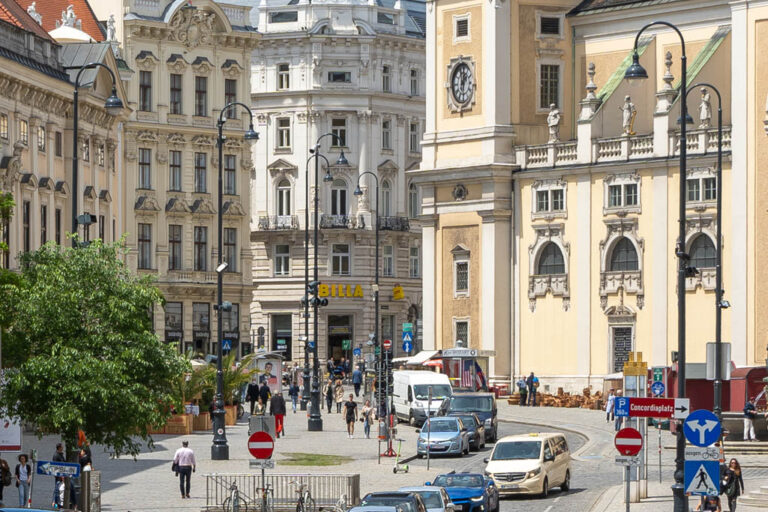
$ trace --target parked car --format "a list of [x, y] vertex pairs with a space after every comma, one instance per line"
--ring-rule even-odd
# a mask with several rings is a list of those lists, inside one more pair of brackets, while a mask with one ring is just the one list
[[454, 505], [457, 512], [499, 512], [499, 495], [498, 490], [492, 480], [479, 473], [449, 473], [439, 475], [431, 482], [425, 484], [429, 485], [443, 487]]
[[408, 492], [392, 491], [394, 492], [378, 492], [370, 493], [361, 500], [360, 507], [400, 507], [404, 509], [404, 512], [427, 512], [426, 505], [419, 494]]
[[419, 436], [417, 440], [417, 456], [420, 458], [426, 455], [428, 450], [430, 454], [450, 454], [457, 455], [468, 454], [470, 450], [470, 437], [467, 429], [460, 418], [454, 417], [444, 417], [442, 418], [431, 418], [426, 421], [419, 432]]
[[485, 431], [485, 440], [491, 442], [496, 442], [498, 435], [498, 428], [497, 407], [494, 394], [488, 393], [458, 393], [445, 400], [444, 400], [438, 413], [438, 416], [444, 416], [456, 413], [475, 413], [483, 423]]
[[486, 463], [485, 475], [493, 479], [501, 494], [539, 494], [544, 498], [552, 487], [559, 486], [562, 491], [568, 491], [570, 487], [571, 469], [569, 448], [564, 435], [557, 433], [535, 433], [526, 435], [507, 436], [498, 441]]
[[485, 438], [485, 428], [483, 422], [479, 419], [475, 413], [462, 413], [454, 412], [449, 415], [461, 418], [470, 435], [470, 442], [472, 449], [477, 450], [484, 448], [486, 443]]
[[455, 512], [455, 505], [451, 502], [450, 498], [444, 488], [433, 486], [421, 486], [419, 487], [401, 487], [399, 491], [417, 494], [421, 497], [427, 509], [427, 512]]
[[377, 505], [361, 506], [357, 506], [350, 509], [346, 512], [410, 512], [410, 507], [406, 505], [401, 504], [394, 506], [381, 506]]
[[[392, 401], [397, 418], [404, 421], [408, 421], [411, 426], [423, 423], [426, 419], [429, 411], [429, 415], [436, 415], [444, 399], [452, 395], [452, 389], [448, 375], [427, 371], [420, 371], [403, 370], [393, 372], [393, 392]], [[432, 388], [432, 401], [429, 401], [429, 388]]]

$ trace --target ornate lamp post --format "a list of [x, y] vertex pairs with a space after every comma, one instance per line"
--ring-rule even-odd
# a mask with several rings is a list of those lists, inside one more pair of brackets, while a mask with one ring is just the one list
[[222, 367], [223, 351], [222, 345], [223, 337], [222, 311], [226, 308], [231, 311], [231, 304], [223, 302], [223, 273], [228, 268], [228, 263], [223, 261], [223, 154], [223, 146], [226, 138], [223, 134], [223, 127], [227, 119], [225, 114], [238, 106], [246, 110], [250, 120], [249, 127], [244, 136], [244, 140], [255, 141], [259, 138], [253, 127], [253, 114], [248, 106], [239, 102], [230, 102], [224, 106], [219, 115], [217, 123], [218, 133], [217, 141], [218, 147], [218, 204], [217, 208], [218, 234], [218, 257], [216, 270], [217, 276], [217, 302], [216, 306], [217, 314], [217, 368], [216, 393], [214, 401], [213, 420], [214, 435], [211, 450], [211, 460], [229, 460], [229, 451], [225, 431], [225, 415], [223, 393], [223, 371]]
[[[72, 233], [76, 236], [78, 229], [78, 177], [79, 150], [78, 146], [79, 130], [79, 91], [81, 75], [87, 69], [91, 69], [100, 67], [106, 69], [110, 74], [112, 81], [112, 88], [110, 96], [106, 99], [104, 107], [110, 115], [114, 116], [118, 115], [123, 108], [123, 103], [117, 95], [116, 86], [117, 81], [114, 73], [107, 65], [97, 62], [92, 62], [82, 66], [76, 76], [74, 87], [73, 102], [73, 145], [72, 168], [73, 172], [72, 183]], [[77, 239], [73, 238], [73, 247], [77, 247]]]

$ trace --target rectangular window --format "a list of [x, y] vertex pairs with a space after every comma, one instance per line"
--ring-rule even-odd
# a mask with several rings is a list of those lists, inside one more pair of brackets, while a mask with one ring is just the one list
[[463, 346], [470, 347], [468, 336], [469, 338], [469, 323], [466, 321], [455, 321], [455, 332], [456, 342], [461, 341], [463, 342]]
[[455, 22], [454, 38], [456, 39], [469, 37], [469, 18], [462, 18], [460, 19], [456, 19]]
[[383, 24], [394, 25], [395, 23], [395, 15], [379, 12], [377, 14], [377, 21], [379, 24]]
[[622, 189], [621, 185], [610, 185], [608, 188], [608, 207], [622, 207]]
[[97, 147], [97, 163], [98, 165], [103, 167], [105, 164], [105, 148], [104, 144], [99, 144]]
[[540, 19], [540, 33], [548, 35], [560, 35], [560, 18], [556, 17], [546, 17], [542, 16]]
[[277, 120], [277, 140], [278, 148], [283, 148], [283, 149], [291, 147], [291, 127], [289, 118], [281, 118]]
[[0, 114], [0, 138], [7, 139], [9, 138], [9, 129], [8, 118], [7, 114]]
[[138, 226], [138, 268], [143, 269], [151, 269], [151, 242], [152, 244], [151, 235], [151, 224], [139, 223]]
[[60, 157], [63, 155], [63, 139], [62, 132], [57, 131], [56, 133], [55, 131], [55, 156]]
[[559, 105], [559, 65], [555, 64], [542, 64], [540, 67], [540, 100], [539, 109], [549, 109], [551, 104]]
[[205, 117], [208, 115], [207, 104], [207, 77], [195, 76], [195, 116], [201, 117]]
[[412, 153], [418, 153], [420, 149], [419, 144], [419, 123], [410, 123], [409, 128], [409, 151]]
[[350, 248], [348, 244], [332, 244], [332, 275], [345, 276], [350, 275]]
[[139, 84], [140, 89], [139, 94], [139, 111], [152, 111], [152, 71], [140, 71]]
[[290, 89], [290, 71], [289, 64], [278, 64], [277, 90], [286, 90]]
[[99, 239], [103, 240], [104, 242], [105, 228], [105, 219], [104, 215], [99, 215], [98, 219], [98, 223]]
[[387, 150], [391, 150], [391, 120], [382, 120], [382, 149]]
[[28, 136], [29, 138], [28, 129], [28, 122], [24, 120], [20, 120], [19, 123], [19, 128], [20, 132], [19, 137], [22, 143], [26, 145], [27, 143], [28, 145]]
[[[289, 359], [292, 352], [292, 314], [270, 315], [271, 337], [271, 350], [284, 352]], [[263, 339], [260, 344], [264, 343]]]
[[[225, 98], [224, 96], [225, 105], [236, 102], [237, 100], [237, 80], [233, 79], [225, 79]], [[227, 110], [226, 117], [230, 119], [238, 119], [237, 109], [234, 105]]]
[[169, 270], [182, 270], [182, 225], [169, 225]]
[[182, 191], [182, 151], [172, 150], [169, 153], [169, 190], [174, 191]]
[[148, 190], [152, 188], [151, 179], [151, 149], [145, 148], [139, 148], [139, 189], [146, 189]]
[[195, 153], [195, 166], [194, 170], [195, 190], [196, 193], [207, 193], [207, 153]]
[[382, 90], [385, 92], [391, 92], [391, 67], [385, 64], [382, 68]]
[[564, 189], [553, 189], [551, 191], [552, 211], [564, 211]]
[[419, 92], [419, 86], [418, 79], [419, 77], [418, 70], [414, 69], [410, 69], [410, 96], [418, 96]]
[[337, 71], [330, 71], [328, 74], [328, 81], [332, 83], [351, 83], [351, 72]]
[[703, 178], [704, 200], [707, 201], [713, 201], [717, 199], [717, 183], [716, 178]]
[[625, 206], [636, 206], [638, 203], [638, 185], [633, 183], [633, 184], [624, 184], [625, 202]]
[[455, 293], [468, 293], [469, 269], [469, 261], [455, 261]]
[[62, 210], [57, 208], [54, 213], [55, 229], [55, 240], [60, 246], [61, 242], [62, 219], [61, 214]]
[[233, 303], [230, 311], [222, 311], [222, 325], [224, 333], [239, 332], [239, 304]]
[[30, 237], [30, 201], [23, 201], [22, 206], [22, 213], [23, 235], [23, 252], [29, 252], [31, 248], [30, 246], [31, 242]]
[[411, 247], [409, 250], [409, 273], [411, 278], [420, 278], [420, 247]]
[[331, 131], [333, 135], [331, 145], [333, 147], [346, 147], [346, 119], [332, 119], [331, 126]]
[[383, 276], [388, 277], [394, 276], [394, 253], [393, 246], [389, 245], [383, 246], [382, 272]]
[[81, 148], [82, 154], [82, 159], [85, 163], [90, 161], [90, 141], [89, 137], [85, 137], [83, 140]]
[[393, 340], [395, 332], [395, 315], [382, 315], [381, 320], [381, 339], [386, 339]]
[[224, 228], [223, 233], [223, 251], [222, 255], [223, 259], [228, 265], [226, 271], [229, 272], [237, 272], [237, 228]]
[[183, 337], [183, 303], [179, 302], [167, 302], [165, 305], [165, 328], [166, 340], [172, 339], [181, 340]]
[[276, 276], [285, 276], [289, 275], [290, 269], [290, 246], [286, 244], [279, 244], [275, 246], [274, 255], [274, 260], [275, 264], [274, 271]]
[[44, 245], [47, 241], [47, 205], [41, 205], [41, 216], [40, 220], [41, 228], [41, 245]]
[[700, 183], [698, 179], [686, 179], [687, 201], [695, 202], [700, 200]]
[[170, 98], [169, 105], [171, 114], [182, 114], [182, 74], [170, 74]]
[[45, 127], [39, 126], [37, 128], [37, 147], [38, 151], [42, 152], [46, 152], [46, 131]]
[[199, 226], [194, 226], [194, 271], [207, 271], [207, 227]]
[[210, 305], [207, 303], [193, 303], [193, 331], [208, 332], [210, 328], [209, 320], [210, 318]]
[[536, 212], [545, 212], [549, 211], [549, 190], [541, 190], [536, 192]]
[[224, 188], [223, 193], [229, 195], [236, 195], [237, 192], [236, 187], [236, 155], [224, 155]]

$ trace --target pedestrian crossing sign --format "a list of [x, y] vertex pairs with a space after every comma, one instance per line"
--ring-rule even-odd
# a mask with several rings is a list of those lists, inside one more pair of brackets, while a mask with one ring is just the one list
[[715, 496], [719, 495], [719, 460], [685, 460], [685, 493], [691, 495], [700, 495], [704, 496], [709, 495]]

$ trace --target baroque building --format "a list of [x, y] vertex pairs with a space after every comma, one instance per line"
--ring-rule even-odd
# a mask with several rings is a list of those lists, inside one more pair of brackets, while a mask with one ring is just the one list
[[[424, 346], [436, 349], [452, 346], [456, 339], [469, 340], [470, 347], [495, 351], [487, 371], [493, 381], [510, 384], [519, 375], [535, 371], [545, 389], [579, 390], [621, 370], [630, 351], [639, 351], [652, 366], [669, 366], [677, 349], [676, 280], [680, 144], [687, 147], [685, 249], [698, 273], [686, 279], [688, 363], [704, 363], [706, 343], [715, 339], [715, 221], [723, 216], [723, 288], [732, 307], [723, 312], [723, 340], [731, 343], [731, 360], [740, 366], [765, 363], [766, 295], [761, 289], [760, 249], [766, 245], [765, 212], [759, 206], [764, 183], [757, 170], [768, 163], [764, 142], [768, 89], [768, 58], [759, 52], [768, 26], [768, 2], [637, 1], [436, 1], [427, 5], [427, 122], [421, 167], [407, 175], [420, 185], [424, 255]], [[650, 77], [635, 88], [622, 78], [630, 63], [636, 34], [650, 20], [662, 19], [678, 25], [686, 41], [689, 88], [700, 81], [715, 85], [723, 95], [723, 188], [716, 188], [717, 95], [696, 88], [688, 94], [688, 112], [693, 118], [685, 141], [680, 141], [680, 66], [682, 50], [678, 35], [661, 25], [645, 31], [638, 42], [639, 59]], [[716, 210], [717, 194], [723, 194], [722, 212]]]
[[[421, 327], [421, 247], [419, 223], [414, 221], [419, 206], [416, 188], [406, 177], [406, 170], [417, 168], [421, 157], [420, 140], [424, 128], [425, 78], [426, 74], [424, 4], [418, 1], [374, 2], [320, 2], [264, 0], [258, 8], [258, 27], [263, 36], [252, 59], [252, 103], [262, 140], [254, 149], [255, 174], [252, 183], [252, 207], [251, 240], [254, 259], [254, 297], [251, 313], [258, 344], [273, 350], [283, 350], [289, 360], [303, 360], [304, 319], [300, 300], [305, 293], [304, 233], [314, 227], [311, 205], [309, 225], [305, 222], [306, 202], [319, 194], [319, 237], [318, 250], [320, 294], [329, 300], [329, 305], [320, 309], [318, 344], [320, 359], [350, 357], [354, 347], [373, 352], [365, 343], [374, 331], [373, 295], [377, 182], [366, 170], [378, 177], [378, 210], [380, 234], [380, 340], [391, 339], [397, 355], [402, 353], [402, 323], [413, 323], [417, 340], [413, 351], [418, 350]], [[321, 140], [320, 150], [331, 166], [320, 160], [320, 182], [314, 183], [314, 160], [307, 161], [318, 138], [331, 132]], [[350, 164], [335, 165], [342, 151]], [[331, 183], [322, 182], [327, 170], [334, 177]], [[352, 195], [359, 182], [363, 196]], [[314, 248], [310, 248], [310, 281]]]

